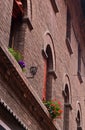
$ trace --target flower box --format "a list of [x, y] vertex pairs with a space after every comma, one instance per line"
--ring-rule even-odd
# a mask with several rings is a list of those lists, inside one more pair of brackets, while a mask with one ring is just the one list
[[56, 118], [60, 118], [62, 113], [61, 105], [60, 102], [56, 101], [52, 101], [54, 100], [50, 101], [44, 101], [44, 104], [47, 108], [49, 112], [52, 119]]
[[10, 48], [8, 49], [10, 53], [11, 53], [18, 63], [22, 69], [22, 71], [25, 67], [25, 64], [23, 60], [22, 61], [23, 58], [20, 52], [17, 51], [12, 48]]

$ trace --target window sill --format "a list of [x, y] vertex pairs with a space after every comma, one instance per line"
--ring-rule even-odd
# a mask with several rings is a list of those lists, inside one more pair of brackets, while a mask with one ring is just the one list
[[73, 54], [72, 47], [71, 47], [69, 38], [66, 38], [66, 43], [68, 50], [70, 54]]
[[78, 78], [81, 84], [83, 82], [82, 77], [80, 72], [77, 72]]

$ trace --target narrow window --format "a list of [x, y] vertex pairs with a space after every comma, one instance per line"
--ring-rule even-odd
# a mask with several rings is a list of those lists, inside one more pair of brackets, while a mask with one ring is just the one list
[[70, 12], [68, 6], [67, 9], [67, 17], [66, 22], [67, 20], [66, 29], [66, 42], [68, 49], [71, 55], [73, 52], [72, 53], [71, 42], [71, 17]]
[[81, 73], [81, 49], [79, 43], [78, 46], [78, 72]]
[[65, 88], [64, 101], [64, 119], [63, 130], [69, 130], [69, 109], [70, 111], [69, 107], [70, 109], [69, 104], [69, 92], [68, 85], [66, 83]]
[[67, 27], [66, 34], [66, 38], [70, 39], [69, 40], [69, 44], [71, 41], [71, 17], [68, 7], [67, 9]]
[[46, 52], [46, 56], [48, 57], [44, 58], [44, 85], [43, 89], [44, 87], [43, 100], [47, 100], [47, 101], [51, 100], [52, 96], [52, 82], [53, 76], [52, 72], [53, 68], [53, 62], [52, 53], [51, 49], [49, 45], [47, 45]]
[[[81, 84], [83, 82], [81, 74], [82, 74], [82, 69], [84, 69], [80, 67], [85, 67], [83, 65], [84, 65], [83, 62], [81, 54], [81, 51], [80, 44], [78, 44], [78, 77], [80, 81]], [[82, 65], [82, 66], [81, 66], [81, 65]]]
[[16, 49], [22, 52], [23, 52], [24, 41], [25, 31], [25, 27], [22, 22], [22, 20], [24, 13], [24, 6], [22, 1], [20, 0], [14, 0], [12, 14], [11, 27], [10, 32], [9, 47]]
[[51, 100], [52, 96], [52, 81], [53, 75], [50, 74], [50, 71], [53, 70], [53, 63], [52, 52], [50, 46], [48, 44], [46, 51], [48, 57], [47, 58], [47, 76], [46, 89], [46, 100]]
[[77, 130], [82, 130], [81, 123], [80, 113], [78, 109], [76, 121], [77, 121]]

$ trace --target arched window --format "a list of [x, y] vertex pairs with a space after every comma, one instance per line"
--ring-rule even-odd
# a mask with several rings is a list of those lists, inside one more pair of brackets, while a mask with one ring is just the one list
[[64, 79], [63, 91], [64, 101], [64, 110], [63, 114], [64, 112], [63, 121], [63, 130], [69, 130], [69, 126], [70, 116], [70, 110], [72, 110], [72, 105], [71, 107], [72, 100], [71, 89], [71, 85], [69, 77], [67, 74], [65, 74]]
[[81, 111], [81, 107], [79, 102], [78, 100], [77, 107], [78, 111], [77, 109], [76, 121], [77, 125], [77, 130], [82, 130], [81, 123], [81, 114], [82, 116]]
[[44, 48], [43, 47], [42, 52], [44, 60], [44, 80], [43, 91], [43, 95], [42, 99], [45, 100], [51, 100], [52, 98], [52, 83], [53, 79], [56, 79], [57, 77], [55, 71], [55, 54], [53, 40], [49, 32], [46, 32], [45, 36], [44, 37], [44, 43], [45, 41]]
[[80, 113], [78, 109], [76, 121], [77, 121], [77, 127], [81, 126], [80, 125]]
[[82, 130], [81, 123], [80, 113], [78, 109], [76, 121], [77, 121], [77, 130]]
[[[52, 53], [50, 45], [47, 45], [46, 50], [45, 56], [46, 55], [44, 58], [44, 89], [43, 100], [48, 100], [46, 101], [51, 100], [52, 94], [52, 80], [53, 74], [52, 76], [51, 72], [53, 69], [53, 62]], [[47, 56], [47, 57], [46, 58], [46, 56]]]
[[64, 123], [63, 130], [69, 130], [69, 89], [67, 84], [66, 83], [65, 88], [64, 93], [65, 91], [64, 98]]
[[53, 63], [52, 52], [50, 46], [48, 45], [46, 49], [47, 57], [46, 61], [47, 59], [47, 75], [46, 88], [46, 100], [51, 100], [52, 94], [52, 77], [53, 77], [50, 73], [52, 69], [53, 71]]

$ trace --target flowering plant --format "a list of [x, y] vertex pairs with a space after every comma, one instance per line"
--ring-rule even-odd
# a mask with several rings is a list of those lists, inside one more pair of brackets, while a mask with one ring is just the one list
[[9, 51], [14, 57], [22, 69], [22, 71], [25, 67], [25, 64], [22, 59], [23, 59], [23, 58], [20, 52], [17, 51], [12, 48], [7, 49], [9, 50]]
[[44, 103], [48, 110], [52, 119], [56, 118], [57, 117], [61, 117], [62, 111], [60, 102], [55, 101], [51, 100], [53, 101], [44, 101]]

